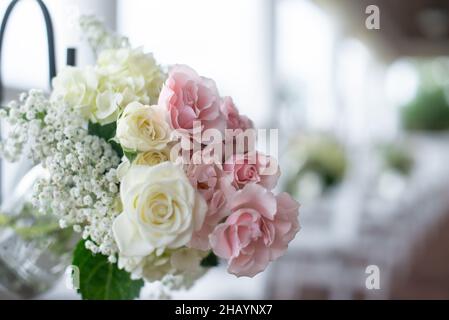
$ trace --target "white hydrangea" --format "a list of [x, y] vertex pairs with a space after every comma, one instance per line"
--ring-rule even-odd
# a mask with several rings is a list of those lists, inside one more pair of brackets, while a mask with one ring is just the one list
[[89, 135], [86, 126], [86, 122], [80, 109], [74, 109], [68, 105], [49, 101], [41, 91], [32, 90], [27, 94], [22, 95], [19, 102], [11, 102], [6, 109], [6, 120], [12, 125], [12, 129], [7, 139], [0, 144], [0, 151], [7, 160], [16, 161], [24, 151], [25, 142], [29, 145], [29, 155], [36, 163], [40, 163], [49, 171], [49, 178], [41, 180], [35, 185], [34, 204], [44, 212], [49, 210], [59, 217], [61, 227], [73, 226], [74, 230], [82, 233], [83, 238], [91, 239], [85, 243], [89, 250], [113, 257], [118, 251], [112, 235], [112, 222], [119, 213], [118, 186], [119, 182], [116, 169], [120, 160], [116, 153], [106, 141], [96, 136]]
[[149, 282], [157, 281], [162, 279], [166, 274], [175, 272], [175, 269], [171, 266], [170, 261], [170, 255], [166, 253], [162, 253], [158, 254], [154, 252], [148, 255], [140, 257], [140, 256], [127, 257], [122, 255], [119, 256], [118, 263], [118, 267], [127, 271], [131, 273], [131, 277], [134, 279], [140, 279], [142, 278]]
[[119, 49], [109, 49], [101, 52], [97, 61], [96, 70], [99, 80], [98, 91], [94, 115], [97, 121], [103, 124], [116, 121], [119, 113], [126, 106], [132, 102], [139, 102], [146, 105], [155, 104], [157, 103], [160, 90], [165, 79], [165, 75], [151, 54], [143, 52], [142, 48], [133, 49], [125, 48]]
[[95, 67], [88, 66], [83, 68], [75, 67], [66, 67], [53, 79], [52, 101], [60, 99], [72, 107], [81, 109], [83, 117], [95, 123], [106, 124], [116, 121], [118, 116], [125, 106], [132, 102], [139, 102], [145, 104], [156, 104], [165, 77], [164, 73], [151, 54], [144, 53], [142, 49], [119, 48], [103, 50], [100, 54]]
[[195, 280], [205, 273], [206, 269], [201, 266], [201, 261], [208, 253], [194, 249], [184, 247], [176, 250], [163, 250], [155, 251], [148, 255], [141, 257], [137, 256], [129, 257], [123, 255], [119, 255], [118, 264], [119, 268], [131, 273], [132, 278], [137, 279], [142, 278], [149, 282], [160, 281], [165, 284], [169, 284], [174, 289], [187, 288], [191, 286]]
[[84, 117], [93, 119], [92, 115], [94, 110], [98, 84], [98, 78], [94, 68], [90, 66], [83, 68], [79, 68], [71, 66], [65, 66], [58, 74], [58, 76], [53, 79], [52, 83], [54, 90], [52, 96], [53, 101], [60, 98], [72, 107], [79, 109]]

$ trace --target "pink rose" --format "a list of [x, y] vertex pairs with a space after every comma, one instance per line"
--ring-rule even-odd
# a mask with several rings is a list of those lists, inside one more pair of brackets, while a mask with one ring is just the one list
[[196, 249], [206, 251], [211, 248], [209, 240], [209, 236], [213, 231], [220, 221], [224, 219], [229, 213], [227, 206], [226, 198], [222, 190], [217, 190], [213, 195], [212, 199], [208, 204], [209, 206], [206, 215], [205, 219], [201, 228], [197, 231], [193, 233], [192, 238], [188, 246]]
[[192, 185], [194, 186], [207, 202], [208, 208], [204, 222], [200, 230], [196, 231], [193, 235], [191, 240], [189, 246], [201, 250], [210, 250], [209, 235], [214, 229], [229, 213], [227, 205], [227, 196], [232, 189], [226, 179], [223, 179], [223, 173], [220, 165], [213, 164], [188, 164], [186, 171], [187, 175]]
[[[245, 153], [249, 151], [255, 151], [256, 131], [251, 132], [247, 131], [253, 129], [253, 123], [248, 117], [239, 114], [238, 110], [234, 104], [231, 97], [225, 97], [222, 99], [221, 110], [226, 120], [226, 124], [225, 141], [224, 139], [225, 160], [230, 155], [238, 153]], [[237, 143], [242, 143], [243, 141], [244, 145], [240, 145], [241, 149], [237, 149]], [[250, 136], [255, 145], [253, 145], [247, 140]]]
[[199, 121], [201, 124], [201, 132], [210, 128], [215, 128], [223, 132], [225, 128], [226, 121], [220, 110], [220, 99], [214, 80], [199, 76], [194, 70], [187, 66], [183, 65], [175, 65], [170, 71], [167, 79], [161, 91], [159, 98], [159, 104], [166, 107], [169, 112], [170, 123], [173, 129], [177, 129], [184, 133], [193, 134], [194, 122]]
[[207, 201], [211, 200], [214, 193], [220, 186], [219, 180], [223, 177], [223, 173], [222, 169], [218, 164], [212, 163], [204, 163], [198, 164], [190, 163], [186, 168], [186, 173], [191, 183], [199, 192], [204, 198]]
[[283, 192], [276, 196], [277, 210], [275, 221], [276, 236], [271, 247], [270, 259], [274, 260], [282, 256], [287, 249], [289, 243], [293, 240], [300, 228], [298, 216], [299, 214], [299, 203], [295, 200], [287, 193]]
[[237, 154], [228, 159], [223, 166], [224, 171], [231, 181], [233, 186], [239, 190], [249, 183], [257, 183], [270, 190], [274, 188], [276, 185], [280, 175], [279, 167], [275, 159], [259, 152], [251, 152], [244, 154]]
[[221, 111], [225, 117], [226, 121], [227, 129], [239, 130], [244, 130], [248, 129], [253, 128], [253, 124], [251, 120], [247, 117], [243, 115], [240, 115], [231, 97], [223, 97], [221, 105]]
[[299, 230], [298, 213], [300, 205], [286, 193], [281, 194], [276, 197], [271, 192], [256, 184], [249, 184], [234, 194], [229, 204], [232, 213], [224, 223], [218, 225], [210, 236], [210, 241], [213, 252], [220, 257], [228, 260], [228, 271], [238, 276], [247, 276], [252, 277], [265, 269], [270, 261], [277, 259], [286, 251], [288, 244], [295, 236]]

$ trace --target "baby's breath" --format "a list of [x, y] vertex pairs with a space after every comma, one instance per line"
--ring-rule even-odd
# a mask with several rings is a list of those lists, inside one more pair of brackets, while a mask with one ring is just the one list
[[79, 23], [84, 35], [92, 49], [97, 54], [101, 51], [105, 49], [111, 49], [126, 48], [130, 47], [128, 38], [120, 35], [114, 34], [107, 30], [103, 23], [94, 16], [90, 15], [85, 15], [80, 17]]
[[[32, 90], [27, 94], [21, 95], [19, 102], [11, 102], [1, 114], [11, 126], [8, 138], [0, 143], [0, 151], [3, 157], [11, 161], [16, 161], [23, 153], [27, 153], [32, 160], [47, 169], [49, 174], [48, 178], [39, 180], [34, 189], [33, 203], [44, 213], [49, 209], [59, 218], [59, 223], [62, 228], [72, 226], [75, 231], [82, 233], [83, 238], [90, 240], [86, 242], [87, 248], [94, 252], [98, 252], [113, 257], [117, 251], [116, 245], [112, 233], [112, 222], [117, 215], [118, 181], [116, 170], [120, 160], [110, 144], [97, 136], [89, 135], [86, 126], [86, 121], [78, 111], [65, 105], [61, 102], [50, 102], [41, 91]], [[25, 152], [25, 145], [30, 147]]]

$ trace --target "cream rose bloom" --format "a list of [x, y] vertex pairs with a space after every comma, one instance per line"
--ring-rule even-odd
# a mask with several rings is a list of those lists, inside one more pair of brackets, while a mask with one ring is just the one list
[[121, 182], [120, 194], [123, 205], [123, 212], [115, 220], [113, 224], [113, 233], [121, 255], [130, 257], [135, 256], [147, 256], [156, 249], [174, 249], [179, 248], [190, 242], [193, 233], [201, 228], [207, 208], [205, 201], [191, 185], [183, 170], [179, 167], [170, 162], [164, 162], [154, 166], [132, 165], [126, 172]]
[[165, 149], [170, 141], [171, 131], [170, 127], [166, 119], [166, 110], [159, 106], [147, 106], [137, 102], [130, 103], [132, 104], [127, 105], [117, 123], [117, 128], [116, 137], [123, 148], [135, 151], [143, 152], [153, 150], [161, 150]]
[[[145, 152], [138, 153], [138, 154], [132, 163], [138, 165], [154, 166], [163, 162], [170, 160], [170, 152], [168, 148], [160, 151], [158, 150], [153, 150]], [[128, 158], [124, 156], [122, 160], [117, 169], [117, 175], [120, 180], [123, 178], [131, 166], [131, 164]]]
[[151, 166], [167, 161], [169, 161], [170, 157], [169, 151], [165, 149], [160, 151], [158, 150], [153, 150], [145, 152], [139, 153], [133, 162], [134, 164]]

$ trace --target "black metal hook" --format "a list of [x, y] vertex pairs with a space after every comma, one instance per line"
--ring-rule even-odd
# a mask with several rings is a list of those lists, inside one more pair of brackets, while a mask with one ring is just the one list
[[[54, 34], [52, 22], [50, 14], [46, 6], [42, 0], [36, 0], [40, 8], [43, 15], [45, 21], [47, 37], [48, 49], [49, 73], [49, 81], [51, 87], [51, 81], [56, 75], [55, 49], [54, 40]], [[0, 100], [1, 102], [3, 90], [1, 69], [3, 42], [6, 29], [7, 23], [13, 10], [20, 0], [13, 0], [8, 6], [3, 17], [0, 30]]]

